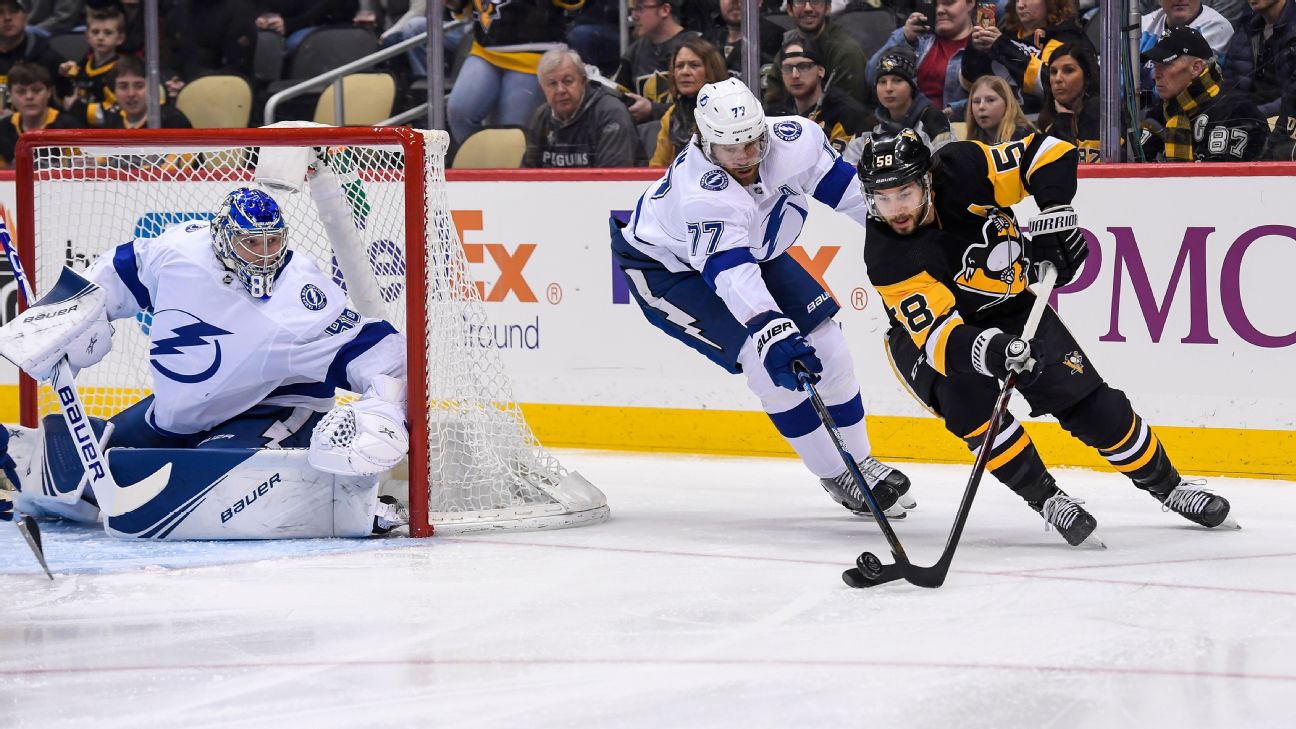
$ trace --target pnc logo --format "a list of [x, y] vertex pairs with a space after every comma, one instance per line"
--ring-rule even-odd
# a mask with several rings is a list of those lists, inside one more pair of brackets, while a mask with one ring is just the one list
[[[537, 303], [537, 298], [525, 276], [524, 269], [537, 247], [535, 243], [519, 243], [511, 251], [502, 243], [468, 243], [465, 238], [466, 232], [483, 230], [483, 212], [479, 210], [455, 210], [451, 212], [467, 261], [471, 264], [484, 264], [488, 257], [498, 269], [500, 276], [488, 287], [487, 283], [479, 280], [473, 282], [483, 300], [489, 302], [503, 302], [511, 293], [518, 302]], [[549, 300], [553, 303], [552, 289], [557, 284], [550, 284]]]

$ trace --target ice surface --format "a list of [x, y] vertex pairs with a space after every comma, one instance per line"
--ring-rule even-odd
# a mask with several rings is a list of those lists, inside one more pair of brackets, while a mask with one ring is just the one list
[[[1108, 551], [1070, 549], [1012, 494], [995, 482], [984, 483], [946, 586], [929, 591], [899, 582], [865, 591], [845, 588], [838, 575], [862, 549], [887, 553], [875, 526], [836, 507], [797, 462], [791, 460], [566, 452], [561, 459], [606, 491], [613, 520], [583, 529], [413, 540], [166, 544], [111, 541], [96, 530], [45, 523], [47, 555], [57, 580], [44, 578], [13, 527], [0, 524], [0, 728], [459, 727], [883, 727], [1176, 728], [1291, 727], [1296, 713], [1296, 483], [1214, 479], [1208, 484], [1232, 500], [1242, 532], [1215, 533], [1191, 526], [1115, 475], [1060, 470], [1058, 479], [1096, 515]], [[915, 562], [933, 563], [943, 543], [969, 469], [906, 463], [920, 508], [896, 528]]]

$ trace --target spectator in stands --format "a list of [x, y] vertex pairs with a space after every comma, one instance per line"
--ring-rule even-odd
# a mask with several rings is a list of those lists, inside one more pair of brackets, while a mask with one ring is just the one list
[[785, 98], [767, 105], [766, 110], [769, 115], [793, 115], [805, 117], [822, 127], [830, 143], [840, 154], [856, 136], [868, 130], [869, 122], [868, 114], [864, 106], [836, 86], [824, 88], [823, 83], [826, 73], [824, 58], [815, 42], [795, 37], [784, 44], [779, 56], [779, 70], [786, 93]]
[[538, 75], [546, 103], [537, 109], [528, 130], [528, 140], [522, 167], [535, 168], [606, 168], [635, 166], [640, 146], [635, 126], [624, 104], [600, 85], [589, 83], [584, 63], [578, 53], [569, 49], [553, 49], [545, 53], [539, 61]]
[[30, 131], [49, 128], [61, 129], [77, 128], [81, 126], [71, 114], [66, 114], [50, 105], [54, 97], [53, 77], [45, 66], [27, 61], [18, 61], [8, 71], [10, 97], [16, 112], [0, 120], [0, 166], [11, 167], [15, 158], [15, 149], [20, 134]]
[[868, 62], [868, 77], [871, 82], [876, 82], [877, 67], [882, 57], [889, 51], [903, 44], [914, 49], [918, 60], [916, 78], [919, 91], [951, 117], [962, 115], [968, 96], [961, 73], [965, 50], [971, 38], [975, 0], [936, 0], [936, 19], [928, 19], [921, 13], [914, 11], [907, 16], [902, 27], [898, 28]]
[[[44, 66], [52, 77], [57, 73], [59, 65], [65, 60], [50, 48], [48, 40], [26, 30], [28, 18], [24, 4], [18, 0], [0, 0], [0, 113], [11, 109], [10, 96], [7, 91], [7, 76], [11, 66], [20, 61], [28, 61]], [[63, 81], [57, 90], [60, 97], [69, 93], [70, 85]]]
[[1099, 91], [1099, 70], [1096, 58], [1087, 44], [1067, 43], [1057, 48], [1051, 53], [1048, 65], [1048, 78], [1044, 106], [1038, 117], [1038, 127], [1052, 136], [1068, 141], [1076, 145], [1081, 163], [1095, 163], [1101, 161], [1100, 133], [1102, 124]]
[[[133, 56], [125, 56], [117, 61], [114, 77], [113, 88], [115, 103], [104, 101], [87, 107], [85, 121], [91, 127], [117, 129], [139, 129], [147, 127], [148, 111], [147, 76], [143, 60]], [[192, 128], [189, 119], [173, 104], [164, 104], [160, 107], [161, 119], [161, 128]]]
[[[829, 17], [829, 0], [787, 0], [788, 14], [794, 18], [796, 26], [783, 37], [784, 44], [798, 37], [816, 43], [822, 55], [827, 76], [823, 86], [829, 88], [838, 88], [862, 104], [870, 100], [870, 80], [866, 76], [867, 58], [857, 42], [839, 26], [833, 23]], [[783, 94], [781, 73], [775, 72], [769, 77], [765, 97], [767, 103], [779, 100]]]
[[881, 58], [878, 66], [875, 90], [879, 102], [875, 114], [877, 124], [873, 130], [873, 134], [894, 134], [905, 128], [913, 129], [927, 139], [931, 148], [935, 149], [952, 140], [951, 128], [948, 118], [918, 91], [916, 80], [916, 60], [912, 50], [902, 45], [894, 48]]
[[1219, 13], [1211, 8], [1203, 6], [1202, 0], [1160, 0], [1160, 8], [1142, 16], [1142, 31], [1140, 43], [1140, 52], [1146, 54], [1169, 29], [1187, 26], [1198, 30], [1211, 47], [1218, 61], [1224, 64], [1229, 44], [1234, 33], [1233, 25]]
[[1281, 99], [1278, 117], [1268, 137], [1265, 155], [1266, 159], [1281, 161], [1296, 161], [1296, 85], [1290, 85], [1285, 89]]
[[359, 14], [359, 0], [255, 0], [257, 15], [255, 22], [257, 29], [271, 30], [285, 37], [285, 51], [290, 54], [297, 49], [305, 38], [319, 27], [329, 25], [352, 24]]
[[[72, 110], [74, 104], [78, 109], [103, 102], [110, 106], [114, 103], [113, 80], [114, 67], [119, 58], [119, 48], [125, 40], [126, 32], [125, 17], [119, 7], [90, 10], [87, 16], [85, 35], [89, 49], [80, 62], [69, 60], [60, 65], [58, 74], [71, 79], [75, 95], [64, 103], [64, 110]], [[74, 114], [80, 118], [79, 111]]]
[[979, 23], [973, 26], [970, 44], [976, 53], [970, 51], [965, 57], [962, 72], [964, 79], [970, 80], [994, 72], [986, 60], [993, 60], [1007, 69], [1008, 77], [1022, 93], [1024, 112], [1035, 113], [1041, 109], [1047, 81], [1046, 76], [1049, 57], [1063, 43], [1090, 43], [1078, 21], [1074, 0], [1019, 0], [1009, 4], [1003, 23], [1003, 32], [991, 22]]
[[[731, 76], [741, 78], [743, 49], [742, 22], [743, 0], [719, 0], [719, 10], [711, 26], [703, 33], [703, 37], [720, 50]], [[762, 16], [759, 20], [759, 30], [760, 46], [758, 61], [761, 65], [773, 63], [782, 43], [783, 31], [778, 25]]]
[[544, 99], [536, 74], [541, 54], [550, 49], [561, 47], [564, 34], [564, 10], [580, 8], [584, 0], [517, 0], [504, 4], [491, 4], [478, 0], [472, 0], [474, 9], [473, 39], [470, 54], [461, 68], [447, 102], [447, 115], [454, 141], [461, 143], [490, 122], [497, 126], [525, 126]]
[[698, 93], [705, 84], [728, 79], [728, 72], [718, 49], [700, 37], [694, 37], [683, 42], [676, 50], [670, 62], [671, 73], [668, 79], [670, 95], [673, 102], [666, 110], [660, 121], [660, 128], [650, 166], [655, 167], [666, 167], [689, 142], [697, 131], [694, 115]]
[[[1236, 28], [1249, 16], [1248, 0], [1203, 0], [1202, 4], [1214, 10], [1224, 17], [1230, 24]], [[1160, 0], [1138, 0], [1142, 13], [1144, 17], [1160, 7]]]
[[1296, 0], [1248, 0], [1254, 12], [1232, 37], [1222, 69], [1226, 83], [1250, 94], [1264, 117], [1278, 115], [1283, 89], [1296, 72]]
[[676, 7], [680, 0], [673, 3], [668, 0], [629, 0], [636, 39], [628, 48], [626, 56], [622, 58], [613, 80], [628, 91], [634, 102], [628, 109], [636, 123], [661, 119], [670, 100], [669, 73], [671, 60], [679, 46], [689, 39], [699, 37], [699, 31], [685, 30], [679, 22]]
[[969, 92], [969, 101], [966, 112], [967, 139], [994, 145], [1019, 139], [1036, 130], [1023, 112], [1010, 85], [1003, 77], [987, 75], [975, 80]]
[[585, 5], [575, 17], [567, 35], [567, 44], [587, 62], [599, 67], [600, 71], [607, 75], [614, 74], [620, 58], [620, 40], [619, 23], [620, 5], [618, 0], [586, 0]]
[[1202, 34], [1194, 28], [1181, 26], [1173, 29], [1144, 54], [1144, 59], [1153, 62], [1156, 93], [1163, 103], [1148, 113], [1150, 135], [1143, 146], [1146, 157], [1165, 161], [1247, 161], [1261, 158], [1270, 129], [1249, 95], [1233, 90], [1225, 90], [1221, 73], [1212, 48]]
[[229, 74], [252, 78], [256, 39], [255, 10], [250, 0], [176, 0], [166, 19], [166, 42], [172, 67], [179, 72], [166, 80], [167, 91], [174, 98], [188, 81], [210, 74]]
[[26, 3], [29, 25], [37, 34], [48, 36], [71, 31], [80, 24], [85, 8], [85, 0], [30, 0]]
[[[411, 0], [407, 11], [393, 22], [379, 37], [380, 48], [386, 48], [419, 35], [427, 31], [427, 9], [426, 0]], [[406, 57], [411, 73], [414, 77], [422, 78], [427, 76], [426, 45], [418, 45], [408, 51]], [[455, 48], [447, 42], [444, 51], [448, 57], [453, 54]], [[447, 33], [443, 38], [443, 43], [448, 40]]]

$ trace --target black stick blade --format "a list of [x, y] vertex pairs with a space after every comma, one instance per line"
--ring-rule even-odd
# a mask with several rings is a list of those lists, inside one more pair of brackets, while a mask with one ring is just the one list
[[50, 580], [54, 579], [45, 559], [38, 523], [28, 515], [18, 520], [15, 524], [34, 554], [40, 565]]

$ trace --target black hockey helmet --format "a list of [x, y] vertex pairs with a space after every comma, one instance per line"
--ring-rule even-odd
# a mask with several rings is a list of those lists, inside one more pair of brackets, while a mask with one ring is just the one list
[[897, 187], [912, 181], [921, 181], [931, 168], [931, 152], [926, 142], [920, 134], [908, 127], [897, 132], [874, 135], [864, 143], [861, 159], [857, 166], [857, 173], [866, 193]]

